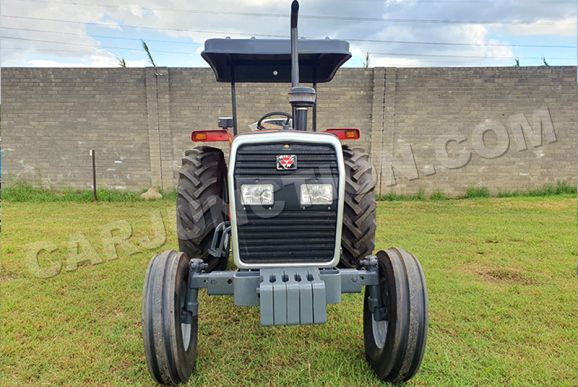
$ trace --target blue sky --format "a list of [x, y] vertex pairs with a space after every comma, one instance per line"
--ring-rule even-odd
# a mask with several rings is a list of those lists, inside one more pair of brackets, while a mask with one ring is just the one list
[[[365, 54], [369, 52], [370, 66], [512, 66], [516, 57], [522, 66], [541, 65], [543, 56], [550, 65], [576, 65], [576, 0], [301, 0], [300, 35], [307, 38], [330, 37], [351, 40], [351, 50], [354, 56], [347, 66], [362, 66]], [[195, 0], [130, 0], [121, 2], [109, 0], [2, 0], [2, 66], [105, 67], [118, 67], [118, 58], [124, 58], [132, 68], [149, 65], [139, 40], [144, 39], [151, 49], [157, 65], [175, 67], [206, 66], [199, 54], [206, 39], [211, 37], [288, 36], [289, 0], [214, 0], [210, 2]]]

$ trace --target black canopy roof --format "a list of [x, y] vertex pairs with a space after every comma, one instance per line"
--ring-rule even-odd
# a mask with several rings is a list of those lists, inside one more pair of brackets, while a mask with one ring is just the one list
[[[205, 49], [201, 54], [214, 71], [218, 82], [291, 82], [291, 67], [290, 40], [258, 39], [227, 39], [210, 39], [205, 42]], [[331, 81], [339, 67], [351, 57], [349, 50], [349, 43], [345, 41], [328, 39], [322, 40], [303, 40], [298, 40], [300, 83], [319, 83]]]

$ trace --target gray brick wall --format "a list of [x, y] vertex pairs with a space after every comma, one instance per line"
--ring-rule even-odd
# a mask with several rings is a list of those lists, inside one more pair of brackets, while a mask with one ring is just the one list
[[[318, 128], [359, 127], [363, 138], [358, 144], [369, 151], [375, 168], [379, 192], [411, 193], [422, 189], [428, 192], [438, 190], [459, 195], [470, 185], [484, 185], [495, 191], [525, 189], [562, 179], [576, 184], [576, 122], [577, 96], [575, 67], [506, 68], [341, 69], [332, 83], [318, 85]], [[99, 184], [104, 187], [137, 190], [154, 185], [169, 189], [173, 188], [183, 152], [191, 147], [190, 134], [193, 129], [216, 128], [216, 117], [231, 114], [229, 85], [216, 83], [210, 69], [189, 68], [75, 69], [5, 68], [2, 72], [2, 145], [4, 152], [4, 175], [8, 181], [23, 180], [47, 187], [91, 187], [89, 149], [96, 149]], [[255, 85], [241, 84], [237, 86], [239, 125], [242, 132], [263, 113], [278, 110], [290, 110], [287, 100], [288, 85]]]
[[[403, 193], [423, 189], [427, 191], [439, 190], [454, 194], [463, 193], [468, 186], [483, 185], [494, 191], [525, 189], [564, 179], [574, 184], [576, 180], [576, 126], [577, 106], [576, 69], [571, 67], [552, 68], [534, 67], [530, 68], [455, 68], [423, 69], [386, 69], [386, 110], [392, 109], [386, 116], [385, 141], [380, 149], [386, 159], [388, 154], [402, 154], [410, 144], [415, 164], [406, 156], [401, 164], [406, 169], [396, 175], [396, 185], [392, 186], [390, 163], [381, 163], [381, 190]], [[543, 137], [551, 130], [555, 130], [556, 142], [543, 138], [540, 145], [531, 143], [530, 129], [543, 131]], [[522, 150], [515, 137], [524, 118], [532, 128], [526, 127], [526, 136], [520, 140], [527, 142], [527, 150]], [[464, 141], [459, 144], [453, 141], [448, 144], [449, 162], [435, 154], [442, 149], [444, 136]], [[477, 133], [489, 128], [496, 129], [486, 133], [484, 147]], [[459, 168], [448, 168], [443, 165], [455, 163]], [[464, 159], [458, 162], [462, 154]]]
[[147, 109], [143, 69], [39, 69], [20, 68], [2, 70], [2, 146], [4, 153], [3, 174], [7, 179], [16, 178], [44, 186], [88, 188], [91, 183], [91, 168], [89, 150], [95, 148], [97, 159], [97, 178], [102, 186], [117, 188], [138, 188], [150, 185], [151, 175], [147, 126]]

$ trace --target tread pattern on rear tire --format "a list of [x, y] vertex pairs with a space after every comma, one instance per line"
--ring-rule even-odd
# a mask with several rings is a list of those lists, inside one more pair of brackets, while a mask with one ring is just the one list
[[180, 251], [185, 252], [188, 257], [201, 259], [209, 265], [206, 271], [219, 270], [226, 270], [227, 260], [215, 258], [209, 255], [208, 251], [210, 247], [215, 228], [222, 222], [228, 219], [228, 206], [224, 199], [226, 188], [227, 169], [223, 152], [219, 149], [206, 146], [200, 146], [186, 152], [182, 162], [182, 166], [179, 172], [179, 178], [177, 192], [177, 227]]
[[376, 226], [375, 221], [376, 211], [375, 192], [375, 180], [372, 174], [372, 166], [368, 155], [362, 148], [351, 148], [343, 145], [343, 152], [346, 175], [346, 183], [342, 238], [342, 255], [340, 263], [340, 267], [357, 267], [359, 261], [367, 256], [372, 254], [374, 249]]

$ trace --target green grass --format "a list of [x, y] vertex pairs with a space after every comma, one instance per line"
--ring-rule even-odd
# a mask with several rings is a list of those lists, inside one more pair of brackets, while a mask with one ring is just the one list
[[426, 199], [424, 191], [420, 189], [416, 194], [397, 194], [392, 192], [376, 196], [376, 200], [381, 201], [421, 201]]
[[[389, 202], [378, 203], [377, 247], [403, 246], [420, 257], [429, 287], [430, 319], [428, 346], [422, 366], [412, 385], [525, 385], [574, 386], [578, 384], [576, 369], [578, 363], [576, 291], [576, 199], [566, 196], [557, 197]], [[143, 246], [155, 235], [150, 218], [162, 214], [167, 225], [173, 226], [174, 209], [172, 200], [154, 202], [102, 203], [4, 203], [0, 282], [1, 303], [0, 378], [2, 385], [62, 384], [71, 385], [151, 385], [144, 359], [140, 329], [140, 306], [144, 272], [153, 253], [177, 246], [173, 229], [165, 245], [147, 251]], [[197, 370], [191, 385], [380, 385], [364, 361], [362, 326], [362, 295], [345, 295], [341, 304], [328, 307], [328, 321], [325, 325], [269, 328], [260, 328], [257, 308], [235, 308], [229, 297], [209, 297], [202, 293]], [[35, 277], [28, 269], [27, 250], [31, 242], [46, 241], [53, 243], [54, 252], [39, 255], [42, 269], [63, 261], [68, 254], [68, 241], [80, 231], [99, 255], [103, 255], [100, 226], [120, 220], [126, 220], [133, 228], [131, 240], [141, 251], [130, 256], [119, 246], [119, 258], [96, 265], [82, 265], [76, 271], [64, 272], [46, 280]]]
[[404, 194], [397, 194], [392, 192], [376, 196], [378, 201], [421, 201], [429, 199], [435, 201], [453, 199], [473, 199], [495, 197], [501, 198], [514, 197], [539, 197], [573, 195], [577, 195], [577, 187], [564, 181], [559, 181], [554, 184], [550, 183], [537, 188], [526, 190], [508, 191], [504, 191], [493, 193], [485, 186], [471, 186], [467, 188], [465, 194], [461, 196], [453, 198], [438, 190], [431, 193], [428, 197], [423, 190], [419, 189], [417, 193], [412, 195]]
[[[2, 200], [9, 202], [34, 202], [38, 203], [51, 202], [92, 202], [92, 191], [67, 189], [63, 190], [52, 190], [34, 187], [24, 182], [2, 187]], [[559, 181], [555, 184], [547, 184], [541, 187], [524, 191], [505, 191], [492, 195], [488, 188], [483, 186], [474, 186], [468, 187], [464, 196], [453, 198], [454, 199], [471, 199], [493, 197], [537, 197], [567, 195], [577, 195], [576, 187], [571, 185], [564, 181]], [[392, 192], [376, 196], [377, 201], [400, 201], [447, 200], [452, 198], [439, 190], [432, 192], [428, 197], [423, 189], [414, 194], [397, 194]], [[107, 202], [130, 202], [143, 201], [140, 197], [141, 192], [120, 191], [116, 190], [99, 189], [97, 193], [98, 201]], [[176, 191], [160, 191], [164, 199], [176, 200]]]
[[567, 194], [571, 195], [576, 194], [577, 189], [576, 186], [573, 186], [564, 181], [559, 181], [555, 184], [547, 184], [543, 186], [538, 188], [525, 191], [509, 191], [499, 192], [496, 197], [509, 197], [526, 196], [539, 197], [546, 196], [563, 195]]
[[[93, 195], [91, 190], [76, 190], [72, 189], [56, 190], [52, 190], [35, 187], [31, 185], [23, 183], [18, 183], [13, 185], [9, 185], [2, 188], [2, 200], [10, 202], [34, 202], [38, 203], [53, 202], [93, 202]], [[140, 194], [145, 191], [137, 192], [103, 189], [97, 189], [97, 201], [108, 202], [129, 202], [142, 201]], [[177, 194], [173, 191], [161, 192], [163, 196], [170, 199], [174, 199]]]
[[485, 187], [472, 186], [467, 188], [466, 192], [465, 197], [470, 199], [475, 198], [485, 198], [490, 197], [490, 193], [489, 188]]
[[449, 198], [447, 195], [440, 191], [435, 191], [430, 195], [429, 199], [432, 200], [448, 200]]

